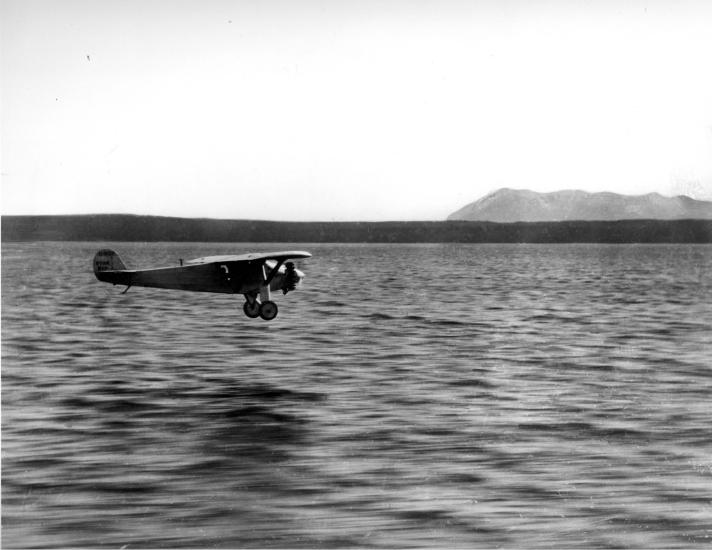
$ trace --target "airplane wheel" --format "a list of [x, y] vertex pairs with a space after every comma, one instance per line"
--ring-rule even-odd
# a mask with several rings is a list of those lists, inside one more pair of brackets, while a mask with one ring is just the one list
[[251, 305], [249, 301], [245, 301], [243, 306], [243, 310], [246, 316], [250, 318], [256, 318], [260, 316], [260, 302], [254, 301]]
[[277, 306], [274, 302], [270, 301], [266, 301], [260, 305], [259, 312], [259, 316], [263, 319], [268, 321], [273, 319], [277, 316], [278, 310]]

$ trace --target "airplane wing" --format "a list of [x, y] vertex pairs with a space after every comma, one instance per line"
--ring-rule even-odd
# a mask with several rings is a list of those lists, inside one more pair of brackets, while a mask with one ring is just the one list
[[200, 257], [186, 262], [187, 265], [205, 264], [212, 263], [245, 263], [262, 262], [271, 259], [281, 262], [289, 259], [306, 258], [312, 257], [310, 253], [302, 251], [283, 251], [279, 252], [253, 253], [238, 255], [224, 255]]

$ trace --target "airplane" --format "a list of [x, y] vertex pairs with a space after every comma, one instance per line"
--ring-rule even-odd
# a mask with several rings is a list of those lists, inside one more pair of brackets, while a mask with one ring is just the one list
[[180, 266], [133, 270], [128, 269], [115, 251], [107, 249], [97, 251], [93, 261], [94, 274], [99, 281], [126, 286], [125, 293], [133, 286], [138, 286], [214, 293], [243, 294], [246, 300], [243, 306], [244, 314], [250, 318], [260, 317], [267, 321], [274, 319], [278, 312], [277, 306], [271, 299], [271, 291], [281, 290], [284, 294], [295, 289], [305, 276], [303, 272], [295, 268], [294, 263], [286, 260], [311, 257], [311, 253], [300, 251], [289, 251], [200, 257], [184, 263], [180, 260]]

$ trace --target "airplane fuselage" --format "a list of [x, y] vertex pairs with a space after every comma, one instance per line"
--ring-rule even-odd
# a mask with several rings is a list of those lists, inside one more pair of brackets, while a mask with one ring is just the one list
[[[236, 293], [245, 294], [260, 290], [264, 282], [263, 267], [261, 263], [246, 266], [242, 265], [238, 268], [236, 262], [227, 261], [223, 263], [218, 262], [190, 264], [182, 266], [135, 270], [111, 271], [99, 271], [95, 274], [100, 281], [127, 286], [138, 286], [180, 290], [231, 294]], [[270, 290], [275, 291], [284, 288], [287, 268], [281, 265], [269, 284]], [[263, 263], [268, 275], [277, 262], [269, 260]], [[298, 282], [305, 276], [301, 271], [294, 269]]]

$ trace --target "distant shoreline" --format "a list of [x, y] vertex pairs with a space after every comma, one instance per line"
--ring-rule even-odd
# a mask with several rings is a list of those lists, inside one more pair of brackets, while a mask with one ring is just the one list
[[402, 243], [712, 243], [712, 220], [693, 219], [673, 220], [568, 221], [554, 222], [526, 222], [504, 223], [470, 221], [309, 222], [295, 222], [183, 218], [113, 214], [88, 215], [1, 216], [2, 242], [65, 241], [140, 242], [267, 242]]

